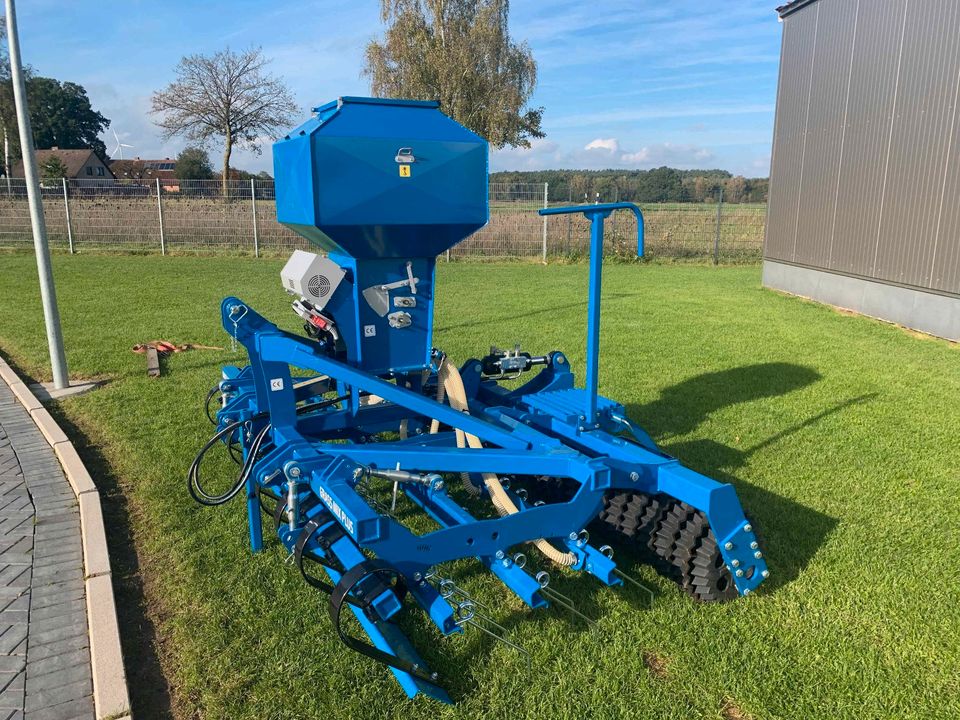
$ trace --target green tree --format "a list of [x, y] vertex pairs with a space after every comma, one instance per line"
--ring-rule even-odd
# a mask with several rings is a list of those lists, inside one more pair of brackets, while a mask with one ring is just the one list
[[261, 150], [261, 137], [273, 135], [292, 124], [296, 105], [290, 92], [282, 80], [266, 73], [267, 61], [258, 47], [237, 53], [228, 48], [211, 56], [197, 55], [184, 56], [175, 69], [176, 79], [163, 90], [152, 95], [152, 112], [158, 116], [157, 125], [162, 128], [165, 139], [180, 135], [203, 145], [216, 138], [223, 141], [222, 192], [226, 199], [230, 172], [230, 159], [234, 147], [245, 147], [258, 154]]
[[66, 166], [60, 157], [56, 155], [52, 155], [39, 165], [39, 169], [42, 179], [50, 180], [51, 179], [60, 179], [66, 177], [68, 170]]
[[388, 26], [383, 38], [367, 44], [365, 73], [370, 79], [374, 96], [438, 100], [444, 112], [486, 139], [495, 147], [511, 146], [530, 147], [530, 139], [545, 137], [541, 125], [544, 109], [526, 106], [536, 86], [537, 65], [527, 44], [513, 42], [508, 28], [509, 0], [381, 0], [381, 18]]
[[214, 174], [208, 154], [202, 147], [187, 147], [179, 153], [176, 160], [175, 171], [176, 177], [180, 179], [201, 180], [208, 180], [213, 178]]
[[71, 82], [62, 82], [51, 78], [33, 77], [26, 82], [27, 98], [35, 145], [39, 148], [59, 147], [66, 149], [92, 148], [104, 162], [107, 158], [105, 145], [98, 137], [110, 124], [110, 120], [93, 109], [85, 89], [81, 85]]

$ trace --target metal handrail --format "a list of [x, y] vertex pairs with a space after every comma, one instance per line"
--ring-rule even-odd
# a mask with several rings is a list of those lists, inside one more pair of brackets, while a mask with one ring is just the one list
[[538, 211], [540, 216], [583, 213], [591, 222], [590, 276], [587, 333], [587, 361], [586, 376], [587, 404], [584, 417], [584, 429], [598, 426], [597, 410], [599, 355], [600, 300], [604, 220], [615, 210], [623, 209], [632, 211], [637, 219], [637, 255], [642, 258], [644, 251], [644, 221], [642, 212], [636, 204], [625, 202], [617, 202], [550, 208], [545, 208]]

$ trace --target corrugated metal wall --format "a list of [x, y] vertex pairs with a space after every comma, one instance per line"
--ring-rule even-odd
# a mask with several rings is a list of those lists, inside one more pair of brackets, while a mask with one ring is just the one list
[[775, 128], [765, 258], [960, 296], [960, 123], [956, 117], [960, 82], [960, 2], [942, 0], [818, 0], [785, 16]]

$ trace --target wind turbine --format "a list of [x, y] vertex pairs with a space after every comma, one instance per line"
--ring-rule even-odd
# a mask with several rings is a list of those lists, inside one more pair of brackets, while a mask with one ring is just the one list
[[117, 144], [112, 154], [118, 154], [120, 160], [123, 160], [123, 149], [124, 147], [132, 149], [134, 146], [127, 144], [121, 142], [120, 139], [115, 130], [112, 130]]

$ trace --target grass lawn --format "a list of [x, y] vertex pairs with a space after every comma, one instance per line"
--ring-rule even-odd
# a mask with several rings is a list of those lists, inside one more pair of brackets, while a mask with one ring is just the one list
[[[772, 576], [756, 595], [726, 605], [697, 605], [645, 566], [625, 565], [659, 593], [650, 609], [634, 589], [607, 590], [588, 578], [558, 577], [555, 584], [600, 624], [588, 630], [560, 610], [529, 612], [490, 576], [466, 568], [458, 577], [533, 656], [532, 674], [518, 654], [476, 632], [444, 641], [427, 629], [414, 641], [451, 681], [455, 707], [408, 701], [383, 668], [350, 652], [332, 635], [324, 597], [306, 587], [275, 541], [257, 558], [248, 553], [242, 503], [210, 511], [191, 502], [183, 478], [194, 453], [211, 431], [200, 404], [223, 363], [241, 363], [217, 321], [220, 297], [234, 293], [289, 329], [298, 326], [278, 283], [281, 261], [181, 257], [57, 256], [54, 263], [70, 367], [75, 376], [108, 378], [105, 388], [61, 403], [56, 411], [82, 439], [82, 449], [104, 490], [135, 714], [140, 718], [164, 716], [168, 698], [176, 717], [231, 718], [746, 718], [960, 718], [960, 349], [882, 324], [760, 289], [758, 267], [610, 265], [605, 269], [601, 392], [622, 402], [665, 448], [699, 471], [734, 484], [762, 534]], [[535, 353], [562, 348], [580, 369], [584, 353], [586, 266], [455, 264], [440, 264], [435, 344], [460, 361], [518, 341]], [[33, 257], [0, 254], [0, 350], [25, 373], [44, 379], [47, 358]], [[164, 377], [150, 380], [132, 344], [158, 338], [226, 347], [224, 351], [191, 351], [164, 360]]]

